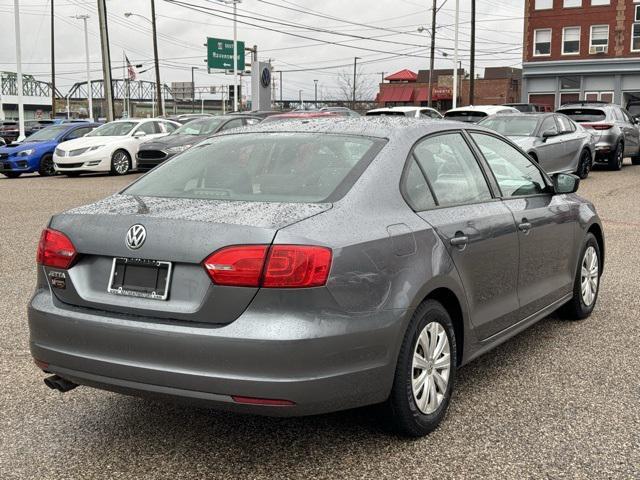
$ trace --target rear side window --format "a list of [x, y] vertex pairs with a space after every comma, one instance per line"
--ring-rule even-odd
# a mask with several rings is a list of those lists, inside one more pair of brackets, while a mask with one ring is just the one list
[[219, 136], [208, 139], [155, 169], [123, 192], [132, 195], [181, 198], [244, 201], [285, 202], [318, 202], [333, 201], [344, 195], [384, 144], [383, 140], [357, 136], [289, 132], [285, 133], [256, 133]]
[[492, 199], [488, 185], [473, 153], [460, 133], [452, 133], [430, 137], [418, 143], [414, 149], [414, 155], [432, 188], [435, 200], [439, 206], [446, 206], [469, 203], [475, 203]]
[[566, 109], [562, 109], [558, 110], [558, 113], [561, 113], [567, 116], [577, 123], [594, 122], [604, 121], [606, 119], [606, 115], [604, 111], [600, 109], [578, 108], [570, 108]]
[[471, 134], [494, 174], [504, 197], [531, 195], [544, 193], [546, 189], [546, 184], [541, 173], [525, 155], [504, 141], [493, 136], [475, 132]]
[[403, 189], [408, 202], [415, 211], [424, 211], [435, 207], [436, 205], [426, 180], [415, 159], [412, 159], [405, 177], [403, 185]]

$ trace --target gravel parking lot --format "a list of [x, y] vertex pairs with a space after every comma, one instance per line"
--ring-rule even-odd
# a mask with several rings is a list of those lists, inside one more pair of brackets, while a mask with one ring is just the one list
[[136, 178], [132, 175], [122, 178], [106, 176], [0, 179], [1, 230], [0, 370], [4, 384], [0, 391], [0, 479], [97, 478], [155, 479], [162, 478], [330, 478], [640, 478], [640, 248], [640, 169], [627, 161], [622, 172], [596, 171], [581, 185], [580, 193], [595, 203], [604, 222], [607, 245], [605, 270], [598, 304], [591, 318], [581, 322], [568, 322], [553, 316], [460, 370], [451, 410], [441, 427], [427, 438], [410, 441], [390, 435], [381, 424], [378, 409], [370, 408], [308, 418], [282, 419], [242, 416], [133, 398], [82, 387], [63, 395], [45, 388], [42, 374], [33, 364], [29, 353], [26, 307], [35, 279], [35, 254], [39, 233], [53, 213], [106, 196]]

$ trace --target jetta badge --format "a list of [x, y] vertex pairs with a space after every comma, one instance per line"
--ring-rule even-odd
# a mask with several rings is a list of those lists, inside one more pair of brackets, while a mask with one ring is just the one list
[[144, 226], [139, 224], [131, 226], [127, 233], [126, 238], [126, 243], [127, 247], [134, 250], [140, 248], [144, 243], [146, 239], [146, 230]]

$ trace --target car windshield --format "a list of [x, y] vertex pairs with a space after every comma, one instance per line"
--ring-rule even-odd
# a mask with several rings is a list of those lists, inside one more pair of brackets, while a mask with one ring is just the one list
[[627, 109], [631, 116], [635, 117], [640, 115], [640, 104], [630, 104], [632, 105], [628, 105]]
[[508, 117], [503, 116], [501, 117], [494, 117], [488, 118], [480, 122], [479, 124], [506, 136], [532, 136], [536, 128], [538, 121], [537, 117], [526, 117], [522, 116]]
[[193, 120], [183, 125], [174, 131], [172, 135], [180, 134], [187, 135], [205, 135], [214, 133], [217, 129], [226, 119], [221, 118], [210, 118], [205, 119]]
[[461, 121], [465, 122], [476, 123], [483, 119], [483, 118], [488, 117], [486, 113], [478, 111], [470, 111], [459, 111], [449, 112], [445, 113], [445, 118], [455, 120]]
[[54, 125], [42, 129], [38, 131], [27, 137], [26, 141], [46, 141], [53, 140], [59, 135], [70, 128], [66, 125]]
[[88, 134], [86, 136], [124, 136], [131, 132], [131, 131], [139, 123], [135, 122], [128, 122], [114, 122], [108, 123], [97, 128]]
[[256, 133], [229, 135], [211, 138], [160, 166], [122, 192], [130, 195], [178, 198], [267, 202], [322, 202], [345, 193], [385, 142], [367, 137], [309, 133]]
[[562, 113], [570, 118], [574, 121], [579, 123], [590, 122], [595, 122], [602, 121], [606, 119], [606, 115], [604, 111], [599, 109], [571, 108], [567, 108], [558, 110], [558, 113]]

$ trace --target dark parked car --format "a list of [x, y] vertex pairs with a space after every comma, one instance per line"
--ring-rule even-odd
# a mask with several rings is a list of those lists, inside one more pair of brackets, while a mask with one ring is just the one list
[[[4, 139], [7, 144], [14, 142], [19, 138], [19, 125], [17, 121], [2, 121], [0, 124], [0, 136]], [[55, 120], [47, 120], [44, 119], [40, 120], [24, 120], [25, 137], [27, 137], [33, 133], [44, 128], [55, 124]]]
[[581, 102], [577, 103], [564, 105], [556, 111], [565, 115], [581, 125], [594, 135], [596, 144], [596, 161], [606, 163], [612, 170], [621, 170], [624, 156], [630, 156], [634, 165], [640, 165], [640, 133], [637, 122], [626, 110], [615, 104], [596, 102]]
[[595, 155], [595, 143], [592, 135], [582, 127], [564, 115], [555, 113], [533, 113], [526, 114], [503, 116], [492, 116], [478, 123], [509, 138], [544, 168], [547, 173], [552, 174], [561, 172], [574, 173], [582, 179], [587, 177], [592, 167]]
[[446, 414], [458, 368], [563, 306], [563, 318], [586, 318], [595, 307], [605, 251], [601, 224], [593, 205], [575, 194], [580, 179], [567, 173], [550, 177], [518, 149], [496, 133], [475, 125], [416, 119], [337, 119], [302, 122], [268, 123], [216, 135], [141, 178], [117, 195], [52, 217], [38, 246], [37, 286], [28, 308], [31, 352], [37, 365], [50, 375], [45, 384], [62, 392], [82, 384], [127, 393], [189, 400], [239, 412], [286, 416], [313, 414], [384, 402], [397, 428], [407, 435], [422, 436], [435, 428]]
[[260, 122], [261, 118], [244, 115], [228, 115], [226, 116], [215, 116], [193, 120], [186, 123], [168, 135], [160, 138], [148, 141], [140, 145], [137, 155], [137, 168], [141, 171], [148, 171], [176, 154], [184, 151], [204, 139], [218, 132], [248, 125], [252, 125]]
[[205, 113], [193, 113], [191, 114], [181, 114], [169, 116], [165, 117], [169, 120], [177, 122], [181, 124], [185, 124], [194, 120], [205, 118], [211, 118], [213, 115]]
[[263, 119], [273, 115], [277, 115], [283, 113], [282, 111], [262, 110], [251, 110], [253, 111], [233, 112], [228, 115], [248, 115], [253, 117], [257, 117]]
[[507, 103], [502, 106], [509, 106], [515, 108], [519, 111], [523, 113], [531, 113], [548, 112], [552, 112], [553, 110], [552, 106], [547, 105], [528, 103]]
[[315, 119], [340, 118], [340, 116], [333, 112], [324, 112], [316, 110], [312, 110], [308, 111], [296, 111], [272, 115], [263, 120], [263, 123], [268, 123], [284, 121], [299, 121]]

